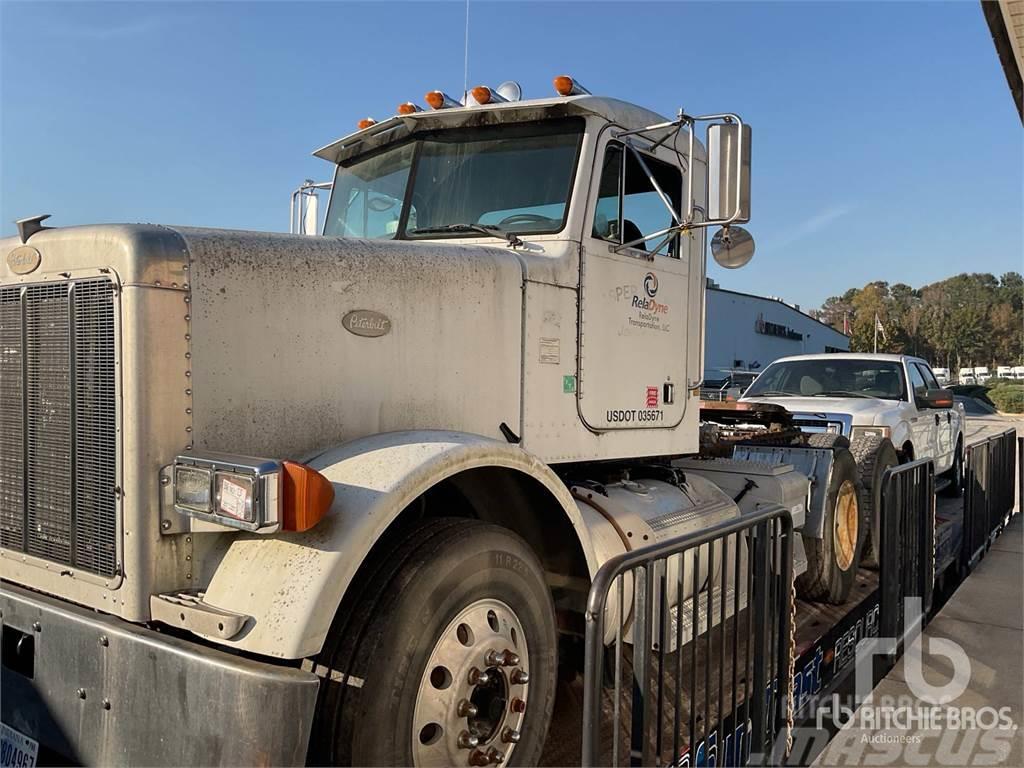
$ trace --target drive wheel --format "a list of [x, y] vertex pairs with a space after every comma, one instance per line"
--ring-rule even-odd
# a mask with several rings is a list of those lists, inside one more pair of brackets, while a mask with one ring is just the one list
[[837, 604], [845, 603], [855, 582], [856, 572], [865, 537], [865, 528], [860, 507], [856, 464], [849, 450], [842, 448], [835, 451], [831, 475], [825, 503], [823, 537], [819, 539], [804, 536], [803, 540], [807, 557], [807, 571], [797, 578], [797, 588], [800, 595], [809, 599]]
[[852, 443], [850, 450], [856, 460], [861, 487], [860, 500], [862, 515], [866, 528], [866, 539], [863, 551], [862, 562], [867, 568], [877, 569], [879, 565], [879, 550], [881, 523], [882, 497], [882, 479], [887, 469], [897, 466], [899, 462], [897, 452], [889, 439], [875, 435], [857, 437]]
[[557, 649], [553, 606], [542, 567], [526, 542], [507, 529], [473, 520], [442, 519], [422, 523], [396, 551], [401, 562], [390, 566], [356, 608], [362, 626], [349, 626], [345, 633], [357, 635], [335, 645], [330, 668], [343, 663], [358, 686], [348, 685], [342, 697], [321, 697], [314, 736], [313, 761], [372, 766], [433, 766], [535, 764], [539, 760], [554, 703]]

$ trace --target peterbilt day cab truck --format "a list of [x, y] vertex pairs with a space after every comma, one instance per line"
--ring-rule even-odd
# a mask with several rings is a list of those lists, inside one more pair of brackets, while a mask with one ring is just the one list
[[[749, 219], [750, 129], [734, 114], [668, 119], [626, 102], [590, 95], [568, 77], [558, 77], [554, 98], [521, 101], [481, 86], [459, 101], [435, 91], [426, 110], [412, 104], [315, 152], [336, 167], [323, 233], [317, 237], [146, 225], [46, 227], [40, 217], [20, 221], [18, 236], [0, 241], [0, 500], [4, 738], [27, 754], [37, 742], [83, 763], [236, 764], [476, 765], [537, 762], [551, 715], [558, 668], [576, 669], [589, 580], [615, 554], [738, 517], [757, 503], [781, 504], [808, 541], [829, 544], [809, 554], [803, 577], [823, 600], [843, 601], [866, 538], [851, 457], [843, 448], [791, 447], [817, 459], [817, 485], [791, 467], [698, 459], [706, 228], [720, 225], [711, 250], [726, 267], [746, 263], [754, 246], [738, 224]], [[727, 494], [755, 471], [771, 476], [769, 496]]]

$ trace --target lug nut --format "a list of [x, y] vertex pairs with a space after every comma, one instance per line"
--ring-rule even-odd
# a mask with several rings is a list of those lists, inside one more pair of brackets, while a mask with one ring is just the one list
[[515, 744], [519, 742], [521, 737], [520, 732], [511, 728], [505, 728], [500, 739], [505, 743]]
[[490, 667], [499, 666], [515, 666], [519, 664], [520, 660], [517, 654], [508, 649], [498, 652], [492, 649], [487, 651], [485, 658], [485, 664]]
[[478, 709], [473, 703], [466, 699], [461, 699], [457, 708], [457, 712], [460, 717], [468, 718], [469, 717], [475, 717], [478, 713]]
[[512, 672], [510, 677], [512, 684], [527, 684], [529, 681], [529, 675], [524, 669], [517, 669]]
[[490, 679], [488, 674], [479, 670], [475, 667], [470, 669], [468, 676], [468, 681], [470, 685], [487, 685]]
[[467, 731], [462, 731], [459, 736], [457, 742], [459, 749], [469, 749], [477, 747], [479, 742], [477, 737], [471, 734]]
[[504, 755], [495, 748], [492, 748], [488, 750], [486, 757], [487, 757], [489, 763], [500, 764], [504, 762]]
[[490, 764], [490, 759], [487, 753], [480, 749], [475, 749], [469, 754], [468, 761], [470, 766], [486, 766]]
[[525, 712], [526, 704], [522, 699], [517, 698], [513, 698], [510, 705], [512, 712], [520, 714]]

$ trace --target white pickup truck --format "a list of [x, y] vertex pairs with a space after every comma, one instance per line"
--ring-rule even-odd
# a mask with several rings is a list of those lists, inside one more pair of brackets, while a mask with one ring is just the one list
[[[963, 487], [963, 434], [965, 413], [949, 391], [941, 388], [929, 364], [923, 359], [902, 355], [849, 353], [796, 356], [779, 359], [768, 366], [746, 391], [740, 402], [771, 402], [782, 406], [793, 414], [795, 423], [822, 447], [846, 439], [861, 471], [862, 507], [870, 516], [871, 541], [877, 541], [878, 521], [872, 512], [878, 507], [882, 474], [888, 466], [921, 458], [932, 458], [936, 473], [945, 475], [937, 485], [950, 495], [960, 495]], [[877, 564], [877, 553], [870, 544], [865, 548], [867, 564]]]

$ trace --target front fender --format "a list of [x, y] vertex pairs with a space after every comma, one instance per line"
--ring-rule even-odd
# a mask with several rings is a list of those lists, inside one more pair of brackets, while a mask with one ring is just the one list
[[245, 651], [294, 660], [316, 654], [321, 648], [341, 599], [372, 546], [410, 503], [438, 482], [470, 468], [490, 466], [520, 471], [541, 483], [563, 508], [580, 541], [592, 577], [598, 566], [588, 529], [570, 492], [549, 466], [519, 447], [473, 434], [435, 431], [412, 431], [380, 434], [356, 440], [325, 452], [307, 463], [332, 481], [336, 497], [326, 518], [308, 532], [265, 536], [244, 533], [233, 540], [216, 570], [203, 598], [210, 605], [251, 616], [240, 634], [228, 641], [210, 636], [210, 640]]
[[901, 420], [893, 425], [891, 431], [891, 441], [898, 452], [905, 443], [910, 443], [913, 447], [913, 436], [912, 431], [908, 422]]

